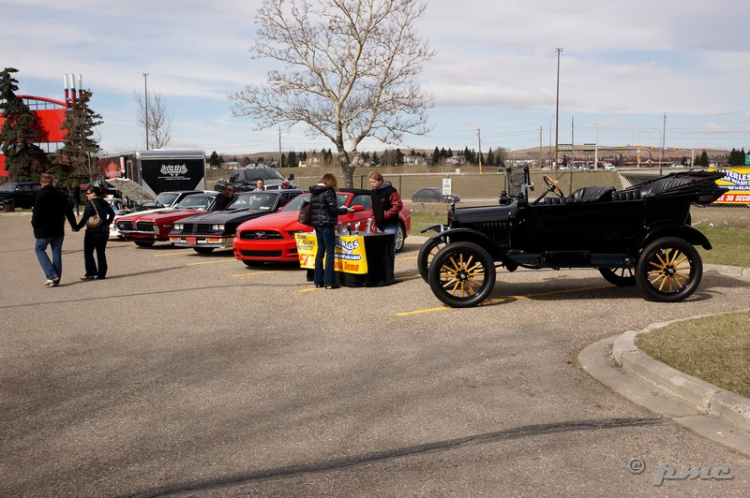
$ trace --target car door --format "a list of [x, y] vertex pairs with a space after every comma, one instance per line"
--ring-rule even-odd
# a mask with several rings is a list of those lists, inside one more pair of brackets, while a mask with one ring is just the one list
[[350, 224], [353, 232], [357, 230], [357, 225], [359, 222], [359, 231], [365, 231], [366, 229], [367, 219], [373, 217], [371, 206], [371, 198], [369, 194], [360, 194], [351, 196], [347, 207], [352, 207], [361, 206], [363, 210], [350, 213], [339, 216], [339, 223], [345, 226]]

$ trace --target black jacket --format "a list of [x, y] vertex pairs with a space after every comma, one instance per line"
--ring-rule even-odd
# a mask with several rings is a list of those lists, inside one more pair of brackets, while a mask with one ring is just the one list
[[373, 216], [377, 227], [382, 230], [387, 227], [397, 225], [399, 221], [399, 217], [398, 213], [402, 210], [403, 204], [397, 191], [389, 181], [385, 181], [379, 189], [373, 189], [371, 192], [371, 201], [373, 212]]
[[34, 234], [35, 238], [45, 238], [63, 236], [65, 235], [64, 229], [65, 219], [67, 218], [72, 228], [76, 226], [76, 222], [71, 205], [69, 203], [66, 193], [61, 190], [50, 185], [44, 187], [36, 194], [31, 223], [34, 229]]
[[336, 227], [338, 220], [338, 215], [348, 213], [347, 208], [339, 208], [337, 204], [337, 197], [333, 188], [322, 184], [318, 184], [310, 187], [311, 197], [311, 215], [313, 227]]
[[[98, 198], [94, 198], [87, 202], [82, 216], [77, 228], [80, 229], [84, 227], [88, 219], [98, 213], [101, 218], [103, 218], [103, 222], [98, 227], [92, 228], [86, 227], [87, 232], [98, 234], [109, 234], [109, 227], [115, 216], [114, 211], [109, 203], [104, 199], [100, 197]], [[96, 203], [96, 208], [94, 207], [93, 203]]]

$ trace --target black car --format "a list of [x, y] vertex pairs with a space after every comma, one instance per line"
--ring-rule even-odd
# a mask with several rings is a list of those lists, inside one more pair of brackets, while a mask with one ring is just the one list
[[[280, 189], [285, 177], [277, 170], [270, 167], [258, 166], [256, 167], [250, 167], [240, 168], [234, 171], [231, 175], [229, 181], [220, 180], [215, 183], [214, 187], [216, 191], [221, 191], [228, 185], [233, 187], [236, 192], [241, 192], [252, 191], [256, 189], [258, 179], [262, 179], [266, 188], [271, 189]], [[293, 180], [295, 175], [291, 174], [287, 180]], [[290, 188], [295, 188], [291, 184]]]
[[36, 194], [41, 188], [40, 184], [36, 182], [7, 182], [0, 187], [0, 204], [4, 205], [7, 200], [12, 201], [15, 208], [24, 208], [28, 209], [33, 208], [35, 201]]
[[528, 168], [519, 175], [508, 172], [506, 191], [499, 197], [499, 205], [450, 209], [448, 226], [435, 227], [440, 231], [425, 242], [418, 256], [418, 269], [438, 299], [452, 307], [473, 307], [487, 298], [495, 287], [496, 267], [514, 271], [518, 268], [596, 268], [607, 281], [618, 286], [638, 286], [646, 299], [661, 302], [677, 302], [685, 299], [697, 289], [702, 277], [702, 259], [694, 246], [699, 245], [708, 251], [712, 247], [706, 236], [690, 225], [690, 204], [708, 205], [728, 190], [715, 183], [724, 176], [722, 172], [694, 171], [675, 173], [618, 191], [612, 186], [590, 186], [581, 188], [566, 197], [552, 177], [543, 176], [548, 188], [540, 197], [532, 201], [527, 196], [530, 186]]
[[460, 197], [458, 194], [452, 193], [448, 195], [444, 195], [441, 188], [437, 187], [428, 187], [419, 190], [412, 195], [412, 202], [433, 203], [449, 203], [451, 202], [456, 203], [460, 202]]
[[176, 246], [183, 247], [190, 247], [200, 254], [206, 254], [211, 252], [215, 249], [232, 249], [234, 237], [238, 226], [248, 220], [276, 212], [296, 196], [300, 195], [303, 191], [296, 189], [285, 189], [242, 193], [224, 210], [210, 212], [189, 217], [181, 220], [175, 224], [169, 236], [170, 241]]

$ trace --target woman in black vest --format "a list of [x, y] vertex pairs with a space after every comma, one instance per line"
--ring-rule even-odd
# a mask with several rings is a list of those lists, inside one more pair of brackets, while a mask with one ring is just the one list
[[[88, 201], [85, 207], [83, 215], [77, 227], [78, 229], [86, 227], [84, 238], [84, 252], [85, 274], [80, 280], [105, 279], [108, 268], [106, 256], [106, 247], [109, 237], [109, 226], [113, 220], [115, 215], [114, 211], [108, 202], [103, 197], [105, 191], [102, 187], [90, 185], [86, 193]], [[87, 220], [97, 215], [102, 221], [95, 227], [87, 226]], [[93, 258], [96, 251], [96, 260]]]

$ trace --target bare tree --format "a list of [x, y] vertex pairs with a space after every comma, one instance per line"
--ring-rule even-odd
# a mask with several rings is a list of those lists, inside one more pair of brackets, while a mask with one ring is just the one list
[[147, 140], [146, 149], [157, 149], [165, 147], [171, 140], [171, 126], [172, 120], [163, 101], [161, 94], [151, 94], [146, 98], [138, 92], [134, 91], [134, 96], [137, 106], [137, 113], [136, 120], [139, 126], [144, 129], [148, 126]]
[[353, 186], [353, 173], [360, 161], [359, 144], [369, 136], [387, 143], [399, 143], [404, 133], [422, 135], [428, 132], [426, 110], [432, 103], [432, 98], [420, 89], [415, 80], [424, 64], [435, 54], [417, 35], [414, 24], [423, 15], [426, 5], [420, 0], [265, 0], [256, 17], [259, 27], [256, 44], [250, 49], [254, 58], [270, 58], [282, 63], [284, 70], [271, 70], [265, 85], [250, 85], [232, 96], [234, 115], [253, 117], [259, 130], [281, 125], [289, 128], [300, 123], [306, 125], [308, 134], [313, 137], [324, 136], [335, 145], [347, 187]]

